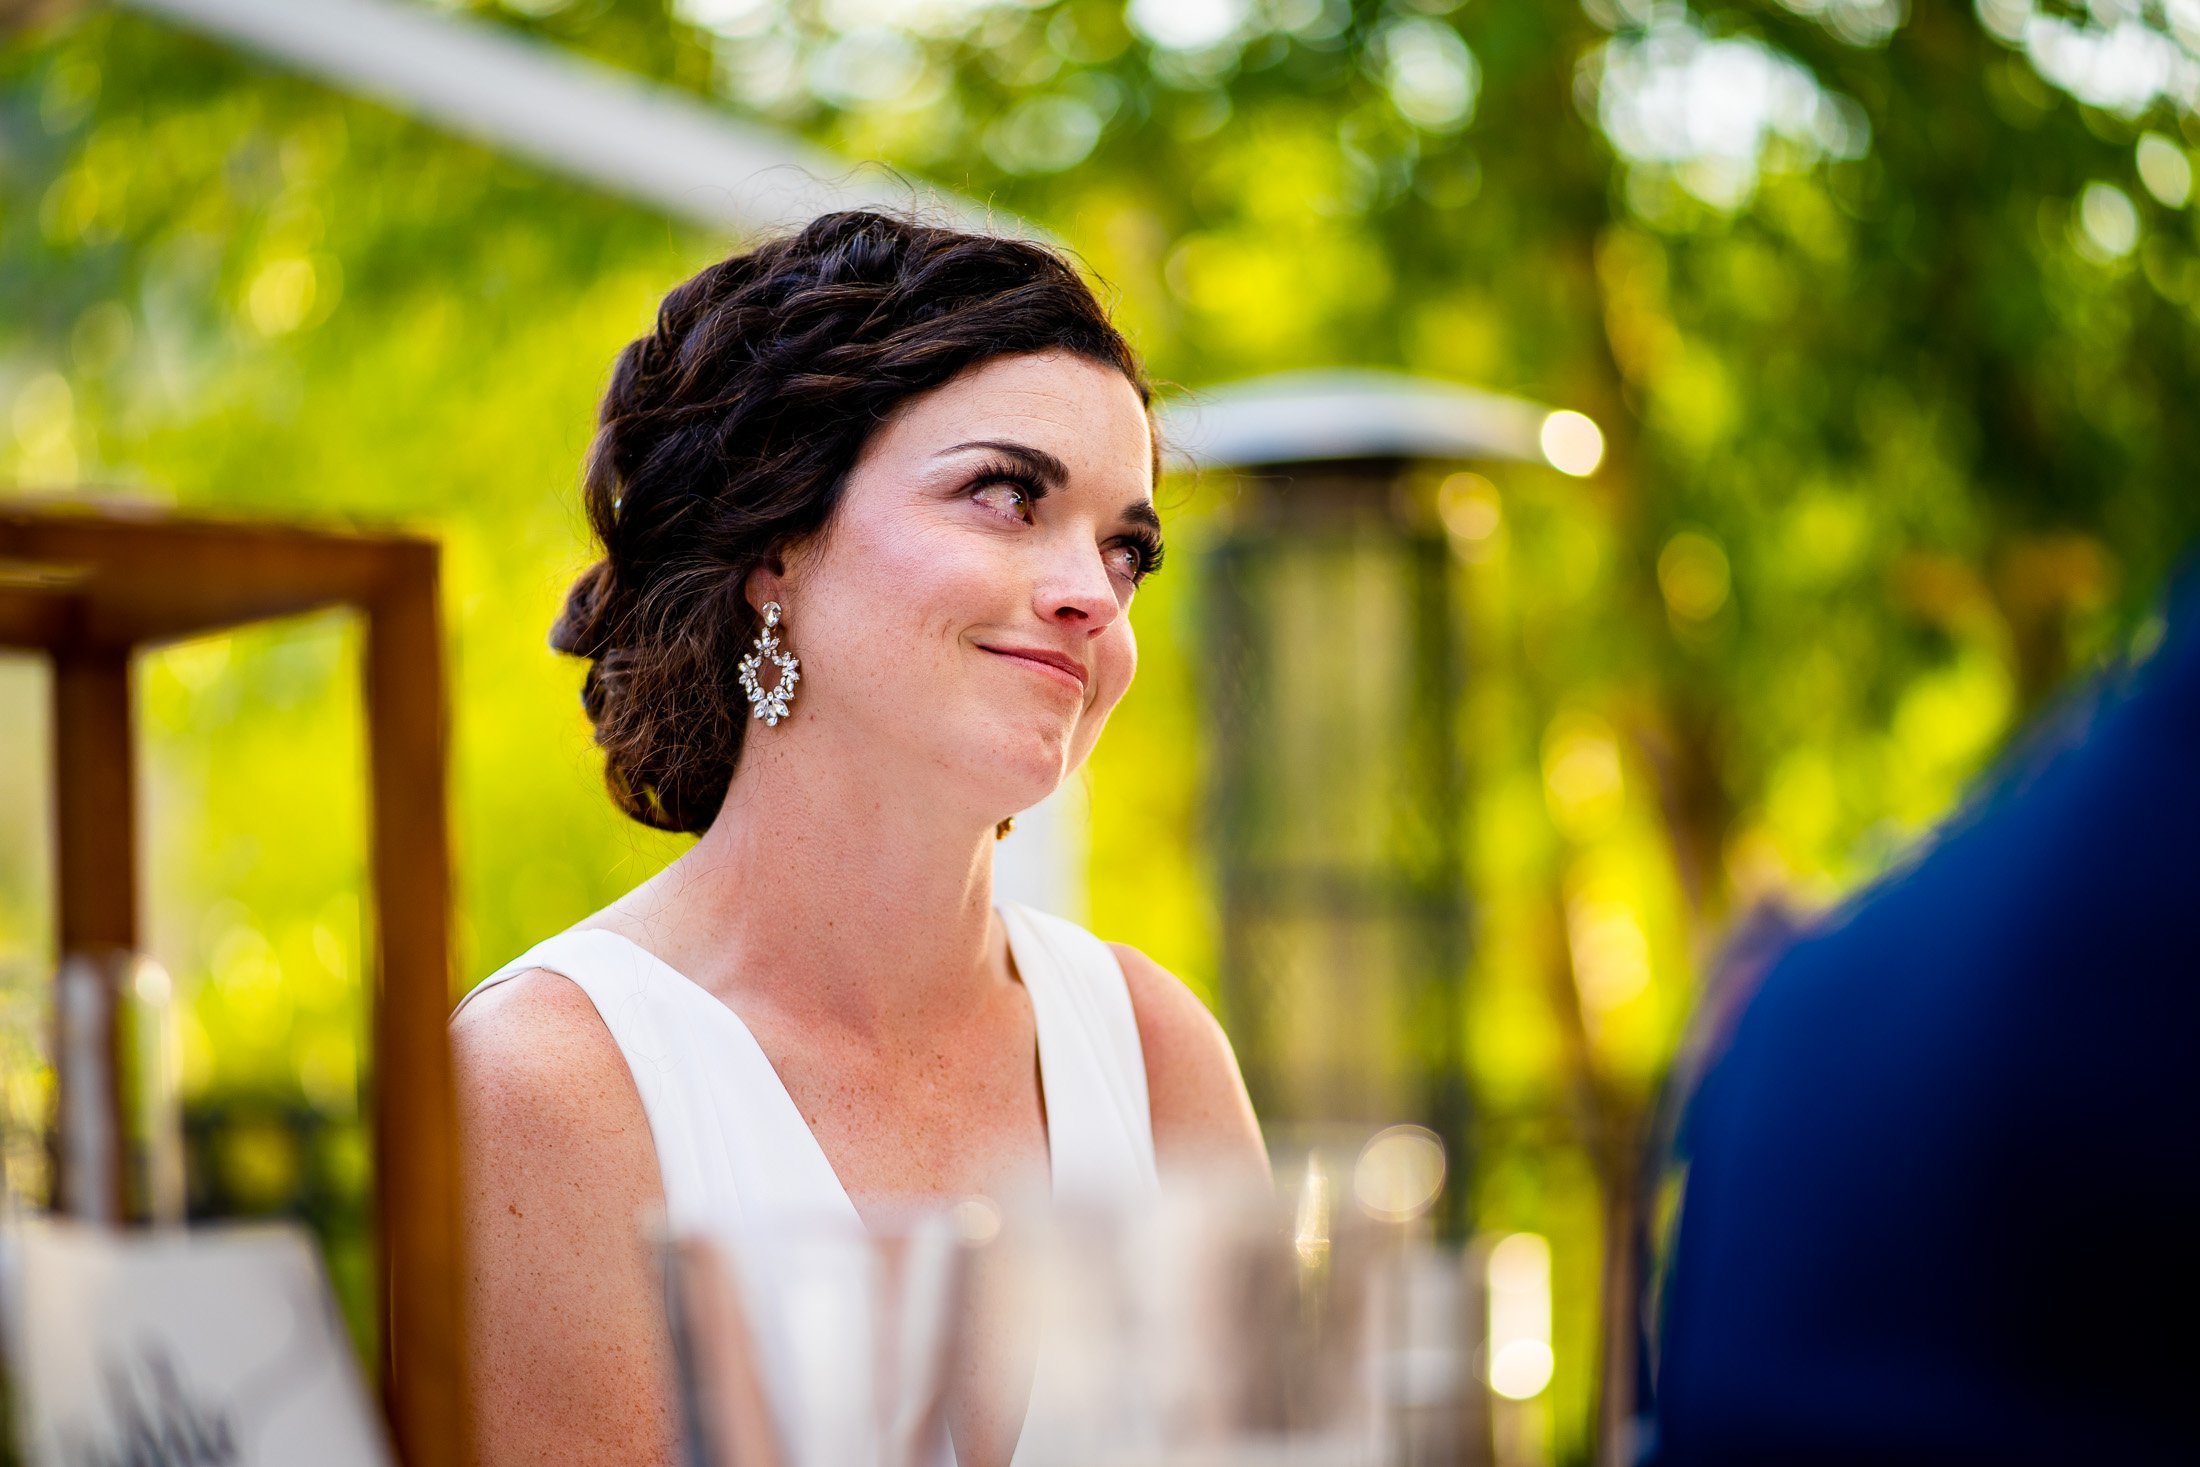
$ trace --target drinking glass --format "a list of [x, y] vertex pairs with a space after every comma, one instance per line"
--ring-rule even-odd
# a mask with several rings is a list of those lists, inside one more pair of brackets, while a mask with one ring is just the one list
[[692, 1467], [953, 1467], [947, 1427], [949, 1393], [966, 1353], [973, 1258], [998, 1228], [991, 1205], [974, 1199], [946, 1208], [914, 1208], [859, 1224], [849, 1217], [785, 1215], [737, 1228], [669, 1233], [660, 1244]]

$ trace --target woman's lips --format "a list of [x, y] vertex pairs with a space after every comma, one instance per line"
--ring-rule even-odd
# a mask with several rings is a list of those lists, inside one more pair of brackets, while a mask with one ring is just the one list
[[1050, 649], [1006, 646], [988, 646], [981, 644], [983, 650], [1022, 664], [1073, 687], [1082, 694], [1088, 684], [1089, 673], [1081, 663], [1064, 653]]

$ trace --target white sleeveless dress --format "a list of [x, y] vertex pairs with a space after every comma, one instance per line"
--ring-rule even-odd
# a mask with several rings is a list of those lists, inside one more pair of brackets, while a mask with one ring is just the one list
[[[657, 1153], [669, 1225], [674, 1232], [769, 1237], [773, 1230], [813, 1220], [861, 1229], [857, 1211], [804, 1118], [749, 1029], [732, 1008], [630, 939], [593, 928], [551, 937], [480, 982], [460, 1004], [498, 983], [537, 968], [565, 975], [588, 996], [620, 1049], [637, 1087]], [[1159, 1192], [1143, 1053], [1124, 975], [1111, 949], [1076, 923], [1005, 901], [998, 906], [1015, 966], [1032, 1004], [1055, 1203], [1115, 1209], [1132, 1207]], [[774, 1409], [784, 1417], [796, 1409], [775, 1387]]]

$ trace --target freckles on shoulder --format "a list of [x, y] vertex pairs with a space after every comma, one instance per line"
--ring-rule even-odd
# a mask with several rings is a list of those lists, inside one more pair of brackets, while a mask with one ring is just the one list
[[[640, 1098], [620, 1050], [584, 992], [564, 977], [540, 970], [519, 976], [479, 996], [454, 1017], [449, 1030], [462, 1146], [467, 1156], [469, 1185], [499, 1179], [517, 1183], [545, 1170], [566, 1172], [582, 1192], [656, 1186], [655, 1162]], [[516, 1219], [527, 1215], [524, 1199], [506, 1197], [500, 1209]]]

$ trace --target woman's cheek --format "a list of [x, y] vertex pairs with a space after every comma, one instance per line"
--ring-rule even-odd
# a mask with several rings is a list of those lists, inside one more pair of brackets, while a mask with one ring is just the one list
[[898, 660], [908, 662], [907, 647], [932, 646], [934, 656], [951, 658], [958, 636], [972, 620], [985, 620], [1001, 596], [998, 560], [977, 537], [927, 527], [879, 535], [864, 560], [864, 602], [873, 625], [891, 631], [904, 649]]
[[1128, 689], [1134, 677], [1137, 658], [1135, 637], [1126, 615], [1101, 636], [1101, 646], [1095, 659], [1096, 680], [1099, 694], [1093, 701], [1092, 713], [1103, 720]]

